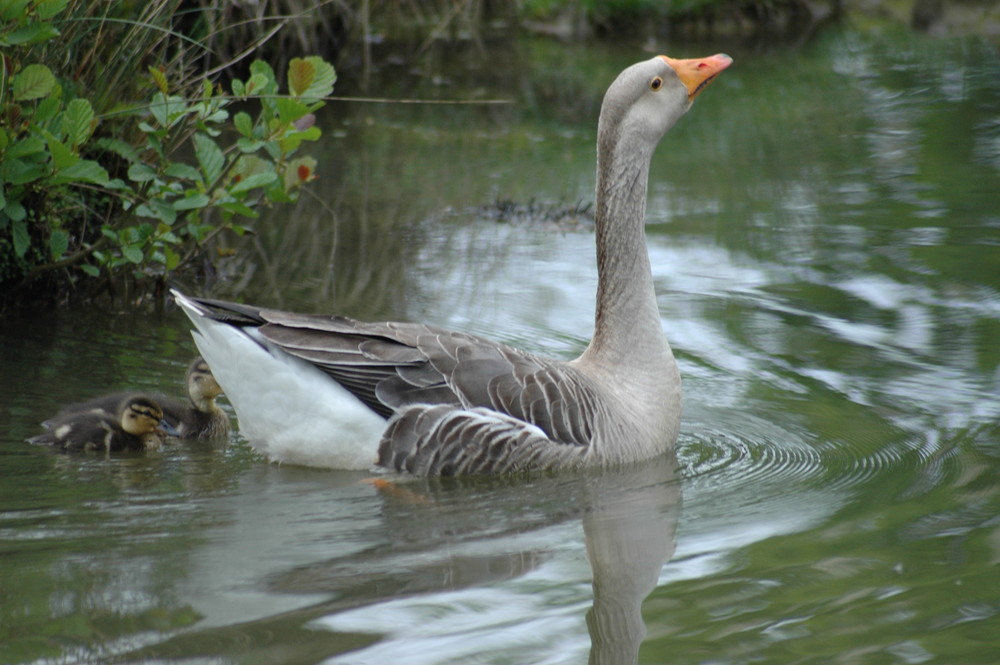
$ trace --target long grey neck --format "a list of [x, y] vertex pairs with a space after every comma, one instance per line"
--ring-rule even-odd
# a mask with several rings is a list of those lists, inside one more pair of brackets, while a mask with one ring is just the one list
[[644, 228], [650, 158], [652, 152], [647, 148], [625, 145], [613, 140], [605, 140], [598, 143], [598, 157], [596, 217], [598, 284], [594, 338], [580, 360], [612, 372], [645, 369], [670, 354], [663, 332], [656, 300]]

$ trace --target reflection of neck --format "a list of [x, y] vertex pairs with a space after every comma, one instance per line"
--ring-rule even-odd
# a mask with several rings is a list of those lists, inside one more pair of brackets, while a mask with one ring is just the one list
[[639, 649], [646, 634], [646, 627], [641, 614], [642, 602], [656, 586], [663, 564], [673, 554], [680, 501], [680, 487], [675, 478], [676, 457], [672, 454], [646, 464], [648, 468], [630, 472], [627, 483], [615, 473], [605, 476], [607, 491], [596, 497], [583, 520], [586, 548], [593, 572], [594, 605], [586, 616], [592, 643], [589, 662], [593, 665], [602, 665], [637, 662]]

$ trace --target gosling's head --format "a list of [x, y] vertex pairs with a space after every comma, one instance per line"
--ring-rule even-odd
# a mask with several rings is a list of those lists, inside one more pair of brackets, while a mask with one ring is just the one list
[[195, 405], [211, 405], [215, 398], [223, 392], [206, 361], [199, 356], [188, 367], [186, 378], [187, 389], [191, 400]]
[[123, 430], [135, 436], [140, 436], [154, 432], [160, 428], [163, 415], [161, 407], [152, 399], [142, 396], [133, 396], [123, 402], [119, 410], [120, 424]]

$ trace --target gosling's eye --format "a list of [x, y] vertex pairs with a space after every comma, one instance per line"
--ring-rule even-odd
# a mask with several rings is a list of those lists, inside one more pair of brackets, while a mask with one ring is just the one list
[[657, 91], [661, 88], [663, 84], [663, 79], [658, 76], [653, 78], [650, 82], [649, 86], [652, 91]]

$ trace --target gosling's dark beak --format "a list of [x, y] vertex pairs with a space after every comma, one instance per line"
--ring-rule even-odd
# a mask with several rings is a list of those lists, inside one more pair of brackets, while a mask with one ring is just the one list
[[164, 419], [160, 419], [159, 425], [166, 435], [176, 437], [180, 437], [181, 435], [177, 428], [170, 423]]

